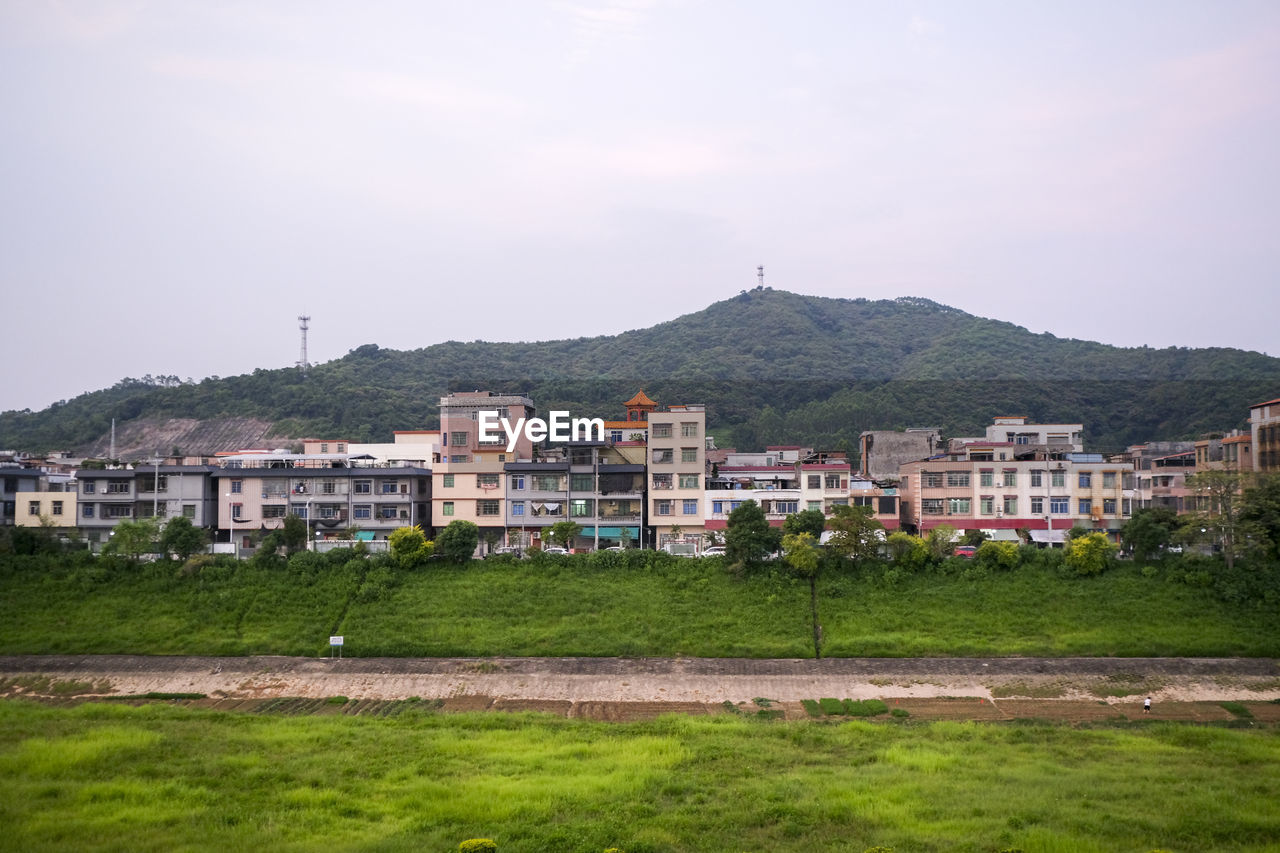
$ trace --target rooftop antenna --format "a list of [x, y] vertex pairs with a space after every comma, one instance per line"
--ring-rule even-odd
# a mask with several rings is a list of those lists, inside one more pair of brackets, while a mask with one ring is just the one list
[[297, 366], [301, 371], [304, 377], [306, 376], [309, 366], [307, 350], [307, 333], [309, 326], [310, 317], [306, 315], [299, 315], [298, 318], [301, 335], [301, 344], [300, 359]]
[[757, 273], [759, 286], [762, 290], [764, 286], [764, 268], [762, 264], [757, 267]]

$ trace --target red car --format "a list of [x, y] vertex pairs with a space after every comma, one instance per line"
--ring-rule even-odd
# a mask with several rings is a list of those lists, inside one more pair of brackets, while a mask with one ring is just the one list
[[959, 545], [954, 550], [954, 556], [966, 558], [972, 558], [976, 555], [977, 548], [976, 546], [966, 545]]

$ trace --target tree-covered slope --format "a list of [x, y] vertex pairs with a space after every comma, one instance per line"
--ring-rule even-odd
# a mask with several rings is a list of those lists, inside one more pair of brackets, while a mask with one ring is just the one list
[[1054, 337], [919, 299], [880, 300], [820, 298], [758, 288], [665, 323], [612, 336], [523, 343], [449, 342], [411, 351], [386, 350], [370, 343], [302, 375], [292, 367], [190, 384], [128, 380], [37, 412], [0, 413], [0, 446], [36, 450], [86, 447], [106, 433], [113, 417], [119, 424], [141, 416], [196, 418], [239, 416], [272, 420], [279, 435], [341, 437], [356, 441], [389, 441], [393, 430], [431, 427], [438, 423], [438, 398], [449, 391], [483, 389], [530, 393], [541, 410], [557, 408], [606, 417], [619, 412], [621, 402], [641, 387], [661, 402], [705, 402], [718, 441], [748, 447], [781, 442], [853, 448], [862, 429], [936, 426], [953, 435], [979, 432], [993, 415], [1024, 414], [1041, 421], [1084, 421], [1090, 448], [1114, 451], [1135, 440], [1187, 437], [1243, 425], [1249, 404], [1280, 395], [1280, 359], [1232, 349], [1124, 348]]

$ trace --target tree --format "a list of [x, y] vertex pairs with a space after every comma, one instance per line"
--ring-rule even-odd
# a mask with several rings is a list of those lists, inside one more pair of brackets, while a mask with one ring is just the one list
[[173, 553], [178, 559], [185, 561], [194, 554], [204, 549], [208, 541], [207, 532], [194, 526], [190, 520], [184, 516], [178, 516], [169, 520], [164, 526], [160, 536], [160, 549], [163, 554]]
[[1207, 538], [1221, 549], [1228, 569], [1233, 568], [1235, 557], [1240, 553], [1240, 547], [1246, 540], [1242, 536], [1240, 515], [1243, 507], [1241, 492], [1246, 481], [1245, 475], [1235, 470], [1207, 470], [1188, 477], [1185, 482], [1195, 495], [1196, 511], [1184, 520], [1183, 535], [1189, 541], [1203, 541]]
[[771, 528], [761, 507], [754, 500], [748, 499], [732, 510], [728, 518], [725, 537], [727, 562], [731, 565], [749, 565], [761, 562], [768, 555], [776, 551], [779, 543], [779, 532]]
[[552, 543], [564, 548], [569, 549], [575, 539], [582, 530], [582, 525], [572, 521], [566, 520], [554, 523], [547, 531], [547, 537]]
[[1117, 548], [1103, 532], [1091, 532], [1072, 537], [1065, 542], [1064, 562], [1079, 574], [1084, 575], [1100, 574], [1112, 564]]
[[1135, 561], [1141, 564], [1159, 555], [1168, 547], [1179, 524], [1177, 513], [1170, 508], [1163, 506], [1137, 509], [1121, 531], [1121, 537], [1123, 544]]
[[460, 519], [452, 522], [437, 535], [435, 542], [435, 553], [450, 562], [462, 563], [471, 559], [479, 543], [479, 527], [472, 522]]
[[153, 553], [159, 533], [157, 521], [151, 518], [141, 518], [134, 520], [125, 520], [120, 522], [113, 528], [110, 540], [103, 548], [104, 553], [119, 554], [136, 563], [144, 553]]
[[866, 506], [834, 506], [833, 516], [829, 523], [831, 533], [826, 544], [828, 551], [835, 556], [858, 561], [874, 558], [878, 555], [880, 545], [883, 540], [884, 527], [874, 516], [871, 508]]
[[946, 524], [940, 524], [930, 530], [925, 541], [931, 558], [935, 561], [940, 562], [953, 554], [955, 546], [954, 542], [955, 528]]
[[889, 553], [894, 565], [913, 571], [923, 568], [928, 561], [929, 551], [924, 541], [918, 537], [900, 530], [887, 534], [886, 543]]
[[296, 514], [290, 514], [285, 517], [280, 533], [280, 539], [289, 554], [305, 549], [308, 545], [309, 533], [309, 524]]
[[980, 529], [969, 529], [964, 532], [962, 539], [963, 544], [976, 547], [980, 546], [989, 538], [987, 534]]
[[784, 560], [794, 574], [808, 580], [810, 591], [811, 619], [812, 623], [815, 659], [821, 659], [821, 650], [822, 630], [819, 620], [816, 584], [822, 561], [822, 555], [815, 538], [808, 532], [785, 534], [782, 540]]
[[402, 569], [415, 569], [425, 564], [433, 552], [434, 544], [427, 540], [421, 526], [415, 526], [396, 529], [388, 537], [391, 556]]
[[1254, 481], [1244, 492], [1240, 517], [1242, 524], [1246, 525], [1246, 535], [1250, 537], [1252, 546], [1249, 550], [1255, 551], [1265, 560], [1273, 564], [1280, 564], [1280, 475], [1270, 474], [1257, 476]]
[[823, 533], [826, 528], [826, 516], [820, 509], [807, 509], [802, 511], [788, 515], [784, 521], [783, 528], [784, 533], [789, 534], [809, 533], [816, 541], [820, 542]]

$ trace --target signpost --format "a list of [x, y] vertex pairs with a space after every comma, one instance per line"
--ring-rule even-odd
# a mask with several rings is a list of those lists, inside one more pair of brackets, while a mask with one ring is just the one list
[[336, 649], [336, 656], [341, 659], [342, 655], [342, 650], [344, 643], [344, 637], [340, 635], [329, 637], [330, 651], [330, 657], [334, 658]]

